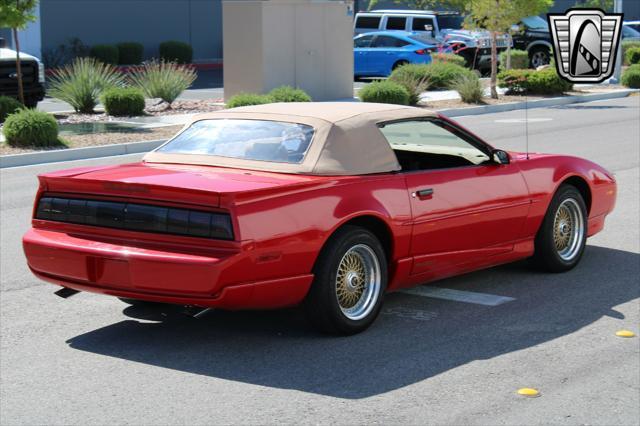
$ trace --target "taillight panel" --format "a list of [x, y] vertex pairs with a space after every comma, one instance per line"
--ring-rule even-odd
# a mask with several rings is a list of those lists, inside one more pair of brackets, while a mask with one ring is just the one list
[[42, 196], [38, 202], [35, 215], [35, 219], [128, 230], [227, 240], [233, 240], [234, 236], [230, 214], [128, 202], [70, 198], [64, 197]]

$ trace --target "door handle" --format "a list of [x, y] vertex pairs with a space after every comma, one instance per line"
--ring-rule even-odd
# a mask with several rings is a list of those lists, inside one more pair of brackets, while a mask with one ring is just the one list
[[415, 196], [416, 194], [419, 198], [423, 198], [430, 197], [433, 195], [434, 191], [432, 188], [426, 188], [428, 189], [424, 189], [416, 191]]

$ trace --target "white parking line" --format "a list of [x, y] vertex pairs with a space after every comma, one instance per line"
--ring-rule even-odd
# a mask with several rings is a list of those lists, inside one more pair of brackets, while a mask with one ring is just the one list
[[490, 294], [442, 288], [426, 286], [421, 286], [401, 291], [404, 293], [419, 296], [469, 303], [491, 306], [495, 306], [516, 300], [515, 298]]

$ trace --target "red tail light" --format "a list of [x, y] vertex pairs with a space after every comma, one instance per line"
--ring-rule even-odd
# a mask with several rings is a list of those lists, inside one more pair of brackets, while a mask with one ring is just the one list
[[423, 55], [428, 54], [428, 51], [424, 49], [418, 49], [420, 50], [416, 50], [415, 53], [419, 55]]

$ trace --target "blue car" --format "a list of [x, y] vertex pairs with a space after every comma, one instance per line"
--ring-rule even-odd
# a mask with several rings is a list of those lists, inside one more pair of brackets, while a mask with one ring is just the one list
[[357, 35], [354, 39], [354, 71], [355, 77], [388, 77], [394, 69], [401, 65], [409, 63], [427, 64], [431, 62], [431, 52], [435, 52], [438, 48], [439, 44], [435, 39], [431, 39], [420, 33], [403, 31], [378, 31]]

